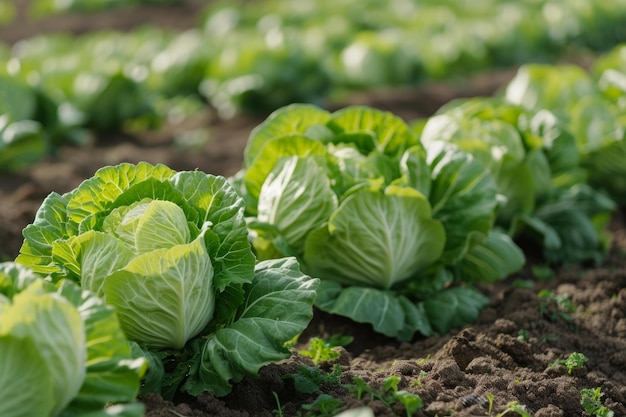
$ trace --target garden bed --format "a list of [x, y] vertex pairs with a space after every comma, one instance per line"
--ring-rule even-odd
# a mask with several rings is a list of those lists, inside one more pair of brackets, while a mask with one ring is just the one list
[[[501, 414], [515, 401], [535, 417], [587, 416], [581, 404], [581, 390], [600, 388], [601, 402], [618, 416], [626, 416], [626, 223], [622, 211], [615, 215], [610, 225], [613, 240], [608, 259], [602, 265], [575, 265], [549, 268], [532, 255], [532, 247], [524, 247], [529, 261], [523, 271], [497, 284], [480, 287], [491, 300], [475, 324], [439, 336], [419, 337], [401, 343], [374, 333], [369, 325], [362, 325], [317, 311], [313, 320], [300, 339], [291, 359], [262, 367], [259, 380], [247, 378], [235, 385], [231, 394], [220, 399], [206, 393], [196, 398], [180, 396], [170, 402], [151, 394], [139, 398], [146, 405], [148, 417], [183, 416], [295, 416], [299, 414], [333, 415], [342, 410], [365, 406], [371, 407], [377, 416], [406, 415], [404, 408], [385, 387], [391, 376], [399, 377], [397, 388], [419, 395], [424, 404], [415, 416], [476, 416]], [[17, 254], [22, 241], [21, 230], [30, 223], [45, 196], [52, 191], [63, 193], [72, 189], [102, 166], [120, 163], [145, 161], [163, 163], [176, 170], [200, 170], [229, 177], [241, 168], [244, 145], [250, 132], [266, 115], [242, 116], [223, 121], [209, 109], [193, 119], [165, 127], [162, 131], [130, 136], [118, 133], [102, 133], [87, 147], [62, 147], [55, 155], [17, 174], [0, 173], [0, 260], [12, 260]], [[455, 97], [491, 94], [513, 76], [514, 69], [479, 74], [467, 81], [454, 84], [432, 83], [413, 90], [391, 90], [360, 94], [332, 104], [335, 109], [348, 104], [365, 104], [395, 113], [408, 121], [429, 115]], [[310, 394], [294, 385], [294, 375], [298, 375], [302, 366], [313, 366], [310, 359], [298, 353], [314, 338], [326, 339], [336, 334], [352, 336], [354, 341], [342, 348], [338, 360], [320, 363], [320, 368], [328, 379]], [[199, 128], [206, 129], [207, 138], [200, 147], [172, 140], [174, 131], [193, 131]], [[79, 32], [84, 31], [80, 18], [38, 27], [60, 29], [64, 27]], [[564, 361], [574, 352], [585, 354], [588, 361], [569, 370]], [[338, 401], [310, 407], [323, 393]], [[158, 19], [172, 19], [172, 27], [186, 27], [178, 20], [181, 16], [165, 14]], [[358, 392], [358, 381], [364, 381], [372, 392]], [[0, 38], [14, 41], [5, 30]], [[136, 24], [128, 17], [128, 25]]]

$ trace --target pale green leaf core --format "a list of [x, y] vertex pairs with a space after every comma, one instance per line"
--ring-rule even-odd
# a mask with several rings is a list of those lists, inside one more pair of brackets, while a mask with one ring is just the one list
[[157, 348], [182, 348], [189, 339], [199, 333], [212, 318], [214, 307], [213, 278], [214, 272], [212, 264], [204, 243], [204, 232], [191, 243], [166, 249], [159, 249], [138, 256], [128, 263], [124, 268], [113, 273], [105, 280], [104, 291], [107, 302], [114, 306], [118, 312], [123, 329], [130, 339]]

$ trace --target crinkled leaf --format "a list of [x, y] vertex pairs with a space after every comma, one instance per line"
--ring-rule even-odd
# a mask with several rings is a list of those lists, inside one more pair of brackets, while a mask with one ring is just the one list
[[77, 189], [73, 190], [68, 200], [67, 211], [69, 220], [79, 224], [88, 215], [107, 211], [111, 209], [111, 204], [123, 193], [134, 185], [149, 179], [166, 180], [173, 176], [175, 172], [166, 166], [161, 164], [153, 165], [145, 162], [141, 162], [136, 165], [125, 163], [114, 166], [109, 166], [101, 168], [89, 179], [83, 182]]
[[434, 294], [422, 303], [426, 315], [434, 331], [440, 334], [443, 334], [452, 329], [472, 323], [478, 318], [480, 312], [489, 302], [489, 298], [484, 295], [474, 288], [470, 287], [451, 287]]
[[250, 248], [244, 213], [244, 203], [242, 199], [224, 177], [209, 175], [199, 172], [192, 172], [186, 171], [177, 173], [171, 180], [176, 190], [180, 192], [188, 203], [202, 214], [200, 218], [203, 223], [208, 221], [212, 224], [210, 232], [205, 234], [208, 253], [212, 260], [215, 273], [214, 280], [214, 286], [221, 292], [227, 285], [245, 283], [253, 279], [255, 259]]
[[230, 383], [239, 381], [246, 375], [255, 376], [260, 368], [267, 363], [283, 359], [290, 356], [285, 344], [302, 331], [308, 324], [312, 317], [312, 305], [316, 296], [318, 281], [302, 274], [295, 258], [284, 258], [260, 262], [257, 266], [254, 280], [245, 286], [245, 301], [239, 310], [234, 322], [219, 330], [209, 339], [196, 339], [195, 342], [200, 344], [201, 360], [193, 369], [182, 390], [194, 395], [206, 390], [211, 391], [220, 396], [226, 395], [231, 389]]
[[465, 282], [493, 282], [504, 278], [524, 267], [525, 257], [522, 251], [507, 234], [499, 231], [492, 230], [485, 241], [473, 247], [461, 261], [454, 265], [454, 274], [456, 279]]
[[358, 134], [369, 133], [373, 135], [375, 141], [376, 149], [380, 152], [392, 156], [399, 156], [408, 148], [418, 144], [417, 136], [411, 131], [406, 123], [399, 117], [389, 112], [386, 112], [364, 106], [351, 106], [333, 113], [327, 125], [330, 129], [338, 134]]
[[66, 197], [53, 192], [46, 197], [37, 212], [33, 223], [29, 225], [23, 230], [24, 240], [18, 256], [16, 262], [27, 266], [37, 273], [47, 274], [56, 273], [63, 271], [61, 267], [53, 263], [52, 258], [52, 246], [55, 241], [61, 238], [68, 236], [65, 225], [67, 221], [67, 214], [66, 209], [67, 201]]
[[262, 123], [252, 130], [244, 152], [244, 162], [248, 167], [257, 158], [261, 150], [267, 142], [274, 139], [282, 136], [295, 135], [304, 135], [308, 129], [314, 128], [316, 125], [325, 124], [330, 117], [330, 113], [314, 105], [302, 104], [293, 104], [279, 109], [275, 111]]
[[347, 317], [356, 322], [372, 324], [374, 331], [399, 340], [410, 340], [416, 331], [424, 335], [428, 335], [432, 333], [429, 323], [422, 308], [403, 296], [394, 293], [373, 288], [357, 286], [343, 286], [336, 282], [322, 281], [318, 290], [318, 297], [315, 304], [320, 309], [329, 313]]

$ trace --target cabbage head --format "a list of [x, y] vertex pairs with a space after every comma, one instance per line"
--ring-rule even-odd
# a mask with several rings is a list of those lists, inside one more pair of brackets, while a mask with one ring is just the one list
[[[440, 141], [424, 146], [405, 122], [396, 115], [364, 106], [351, 106], [332, 113], [312, 105], [294, 104], [277, 110], [251, 132], [244, 154], [244, 168], [231, 180], [245, 200], [252, 245], [259, 260], [293, 256], [301, 261], [304, 272], [321, 280], [316, 306], [325, 311], [372, 325], [375, 331], [403, 340], [410, 340], [416, 332], [428, 335], [474, 320], [487, 299], [469, 284], [499, 279], [521, 267], [524, 258], [518, 247], [503, 233], [493, 228], [498, 206], [497, 189], [493, 176], [479, 160], [457, 146]], [[435, 302], [442, 297], [446, 303]], [[441, 304], [450, 306], [442, 311]]]
[[[287, 276], [262, 291], [257, 283], [264, 266], [257, 267], [249, 244], [242, 200], [225, 178], [196, 171], [175, 172], [166, 166], [141, 163], [103, 167], [68, 194], [51, 193], [42, 204], [33, 223], [24, 229], [25, 240], [16, 262], [31, 266], [37, 272], [49, 274], [52, 280], [70, 279], [100, 296], [117, 311], [123, 331], [135, 345], [138, 355], [146, 355], [151, 361], [144, 389], [172, 396], [184, 381], [186, 391], [210, 390], [223, 395], [229, 391], [231, 381], [253, 373], [267, 362], [284, 358], [288, 351], [282, 345], [301, 331], [311, 318], [315, 281], [299, 272], [298, 264], [284, 259], [274, 269]], [[271, 321], [259, 323], [257, 331], [269, 333], [269, 337], [252, 338], [247, 334], [243, 340], [233, 326], [251, 312], [243, 308], [247, 302], [261, 304], [260, 300], [279, 290], [294, 303], [294, 311], [251, 310], [259, 315], [253, 318], [271, 317]], [[212, 337], [219, 339], [229, 332], [233, 346], [216, 345]], [[178, 363], [174, 370], [163, 365], [164, 361]], [[227, 349], [234, 349], [239, 355], [228, 356]], [[215, 378], [208, 378], [216, 369], [221, 371]], [[295, 284], [292, 295], [287, 289]]]
[[0, 263], [0, 414], [4, 417], [42, 417], [87, 415], [96, 417], [115, 416], [143, 416], [143, 406], [135, 401], [146, 366], [145, 359], [133, 359], [133, 353], [125, 338], [114, 310], [93, 294], [82, 290], [75, 284], [66, 280], [54, 285], [46, 281], [27, 268], [10, 262]]

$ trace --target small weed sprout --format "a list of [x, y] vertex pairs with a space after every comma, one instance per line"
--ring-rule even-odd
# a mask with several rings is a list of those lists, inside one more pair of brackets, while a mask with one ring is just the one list
[[399, 377], [395, 375], [392, 375], [388, 377], [383, 381], [383, 388], [385, 392], [389, 392], [390, 391], [394, 393], [398, 391], [398, 386], [401, 381], [400, 377]]
[[494, 397], [493, 393], [487, 393], [486, 395], [488, 402], [488, 408], [487, 413], [488, 416], [492, 416], [494, 401]]
[[507, 408], [500, 413], [495, 416], [498, 417], [502, 417], [507, 415], [510, 413], [517, 413], [519, 416], [524, 417], [532, 417], [530, 413], [526, 410], [526, 406], [520, 404], [516, 401], [512, 401], [507, 404]]
[[517, 339], [521, 341], [528, 341], [529, 337], [529, 334], [527, 330], [525, 329], [520, 329], [518, 332], [518, 334]]
[[352, 337], [339, 335], [335, 335], [326, 340], [319, 338], [313, 338], [310, 340], [308, 349], [299, 350], [300, 355], [311, 358], [314, 364], [317, 365], [322, 362], [335, 359], [339, 357], [339, 352], [333, 348], [340, 346], [344, 346], [352, 342]]
[[411, 382], [411, 386], [415, 386], [414, 387], [422, 385], [423, 379], [427, 374], [428, 373], [423, 370], [421, 370], [418, 375], [416, 379], [415, 379]]
[[329, 417], [338, 414], [339, 410], [343, 405], [342, 401], [330, 395], [326, 394], [321, 394], [310, 404], [305, 404], [301, 406], [305, 410], [311, 412], [316, 412], [316, 415], [322, 417]]
[[371, 387], [362, 379], [358, 377], [354, 377], [351, 384], [344, 385], [345, 388], [354, 395], [357, 400], [361, 400], [365, 394], [370, 394], [370, 401], [373, 400], [373, 391]]
[[403, 390], [394, 392], [394, 398], [405, 407], [406, 415], [407, 417], [411, 417], [415, 411], [423, 407], [423, 402], [421, 398], [416, 394]]
[[319, 390], [321, 384], [339, 384], [341, 372], [341, 368], [339, 364], [335, 364], [333, 372], [328, 374], [323, 372], [320, 368], [316, 367], [300, 366], [296, 374], [287, 375], [288, 378], [293, 378], [295, 388], [299, 393], [311, 394]]
[[583, 353], [573, 352], [565, 359], [556, 360], [548, 365], [548, 369], [549, 368], [559, 365], [563, 365], [567, 368], [568, 374], [571, 375], [574, 370], [583, 367], [588, 360], [588, 359]]
[[283, 413], [281, 403], [277, 393], [274, 391], [272, 391], [272, 393], [277, 405], [277, 408], [271, 412], [275, 415], [278, 417], [283, 417]]
[[[538, 292], [538, 297], [547, 301], [541, 303], [539, 307], [540, 314], [549, 318], [553, 323], [560, 319], [574, 329], [576, 328], [573, 317], [570, 315], [576, 312], [576, 308], [567, 294], [560, 295], [546, 289], [545, 289]], [[550, 311], [549, 306], [550, 300], [556, 303], [557, 307], [557, 311]]]
[[581, 404], [586, 412], [587, 414], [598, 417], [614, 417], [614, 412], [607, 407], [602, 404], [601, 399], [603, 395], [600, 387], [597, 387], [593, 389], [581, 389]]
[[[386, 378], [383, 382], [383, 391], [375, 391], [366, 383], [361, 378], [355, 377], [352, 379], [353, 384], [343, 386], [347, 389], [359, 400], [367, 393], [370, 397], [370, 401], [376, 399], [382, 402], [386, 407], [390, 408], [395, 403], [399, 403], [404, 406], [407, 417], [410, 417], [414, 412], [423, 407], [423, 401], [418, 395], [404, 390], [399, 390], [399, 385], [401, 381], [400, 377], [393, 375]], [[424, 372], [419, 375], [423, 377], [426, 373]]]

